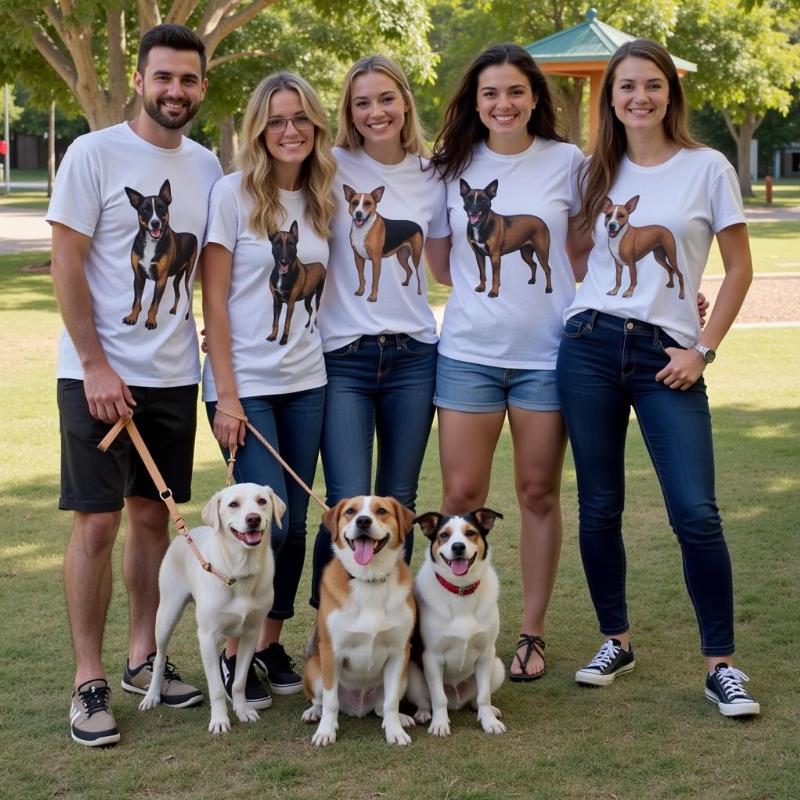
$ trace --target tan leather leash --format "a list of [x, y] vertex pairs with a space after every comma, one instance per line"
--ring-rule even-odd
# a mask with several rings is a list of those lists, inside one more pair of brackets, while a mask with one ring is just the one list
[[[325, 513], [329, 508], [298, 475], [280, 455], [277, 451], [249, 421], [246, 416], [229, 410], [217, 405], [215, 409], [223, 414], [243, 422], [257, 440], [258, 439], [280, 464], [321, 508]], [[235, 448], [231, 452], [235, 457]], [[231, 473], [232, 471], [232, 465], [229, 469]]]
[[[167, 486], [161, 474], [151, 456], [132, 418], [120, 418], [98, 445], [98, 449], [105, 453], [124, 427], [159, 492], [160, 497], [167, 507], [178, 532], [182, 535], [204, 571], [211, 573], [227, 585], [231, 585], [236, 582], [236, 578], [229, 577], [215, 568], [203, 555], [192, 538], [189, 530], [173, 498], [171, 490]], [[235, 459], [235, 449], [228, 465], [228, 479], [230, 482]]]

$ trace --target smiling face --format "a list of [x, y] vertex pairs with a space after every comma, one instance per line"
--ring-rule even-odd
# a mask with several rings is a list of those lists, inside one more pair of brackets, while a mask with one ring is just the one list
[[281, 178], [284, 174], [293, 176], [296, 180], [303, 162], [313, 151], [316, 129], [304, 109], [298, 92], [291, 89], [282, 89], [273, 93], [269, 102], [267, 125], [263, 135], [266, 147], [278, 176], [281, 188], [292, 189], [294, 185], [283, 185]]
[[518, 152], [526, 148], [530, 143], [532, 138], [528, 131], [527, 126], [536, 105], [537, 98], [534, 94], [527, 76], [517, 67], [509, 63], [488, 66], [478, 74], [476, 105], [480, 119], [489, 131], [488, 146], [495, 151], [503, 153]]
[[270, 487], [249, 483], [241, 483], [221, 490], [214, 495], [203, 510], [201, 518], [226, 540], [233, 539], [246, 548], [255, 548], [264, 541], [268, 542], [270, 522], [274, 519], [278, 525], [286, 507], [282, 500], [276, 496]]
[[407, 112], [409, 108], [397, 83], [383, 72], [371, 71], [363, 73], [353, 80], [351, 88], [351, 96], [349, 109], [353, 124], [363, 139], [364, 150], [371, 156], [380, 160], [392, 151], [401, 151], [402, 132]]
[[624, 126], [628, 135], [651, 131], [661, 132], [669, 103], [669, 87], [667, 78], [655, 63], [647, 59], [631, 57], [622, 60], [615, 70], [612, 85], [611, 105], [616, 116]]

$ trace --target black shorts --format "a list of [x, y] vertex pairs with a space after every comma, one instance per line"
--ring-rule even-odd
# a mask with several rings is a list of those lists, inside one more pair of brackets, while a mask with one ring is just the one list
[[[87, 512], [107, 512], [121, 510], [125, 497], [135, 496], [158, 500], [159, 493], [126, 432], [122, 431], [105, 454], [96, 448], [111, 427], [93, 418], [89, 412], [82, 380], [58, 379], [57, 398], [60, 418], [61, 458], [61, 489], [59, 509]], [[137, 404], [133, 412], [136, 425], [176, 502], [185, 503], [190, 499], [197, 412], [197, 385], [163, 388], [129, 387]]]

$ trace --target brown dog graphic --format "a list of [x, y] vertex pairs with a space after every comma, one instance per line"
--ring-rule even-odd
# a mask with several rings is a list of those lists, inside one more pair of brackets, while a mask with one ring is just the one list
[[531, 270], [530, 284], [535, 284], [537, 263], [533, 258], [534, 252], [546, 276], [546, 293], [552, 293], [551, 272], [549, 261], [550, 232], [543, 220], [536, 216], [519, 214], [507, 216], [491, 211], [491, 201], [497, 196], [498, 180], [493, 180], [483, 189], [472, 189], [466, 181], [461, 179], [460, 192], [468, 218], [467, 239], [475, 254], [479, 272], [479, 283], [475, 288], [475, 292], [484, 292], [486, 283], [485, 260], [488, 255], [492, 266], [492, 285], [488, 295], [491, 299], [499, 296], [501, 256], [518, 251]]
[[279, 231], [270, 237], [275, 265], [269, 277], [269, 288], [273, 298], [274, 313], [272, 330], [266, 341], [276, 341], [282, 305], [287, 307], [283, 333], [279, 345], [287, 344], [295, 302], [303, 299], [309, 318], [304, 326], [313, 332], [312, 317], [312, 300], [315, 306], [314, 311], [318, 312], [326, 275], [325, 267], [316, 261], [306, 265], [297, 258], [298, 232], [298, 222], [293, 221], [288, 231]]
[[357, 192], [347, 184], [342, 186], [351, 219], [350, 241], [353, 249], [359, 282], [355, 295], [360, 296], [365, 292], [365, 261], [372, 261], [372, 287], [367, 300], [374, 303], [377, 299], [382, 259], [395, 255], [407, 275], [401, 285], [408, 286], [413, 272], [408, 262], [410, 256], [417, 278], [417, 295], [422, 294], [419, 271], [424, 239], [421, 227], [415, 222], [407, 220], [393, 220], [382, 217], [377, 211], [377, 206], [383, 196], [385, 187], [381, 186], [370, 192]]
[[602, 209], [605, 216], [605, 225], [608, 235], [608, 248], [614, 260], [616, 269], [616, 280], [614, 288], [606, 293], [614, 297], [620, 289], [623, 266], [628, 266], [630, 277], [630, 285], [621, 297], [627, 298], [631, 297], [637, 285], [637, 262], [650, 253], [667, 272], [669, 277], [666, 287], [674, 287], [674, 276], [677, 275], [679, 282], [679, 298], [684, 299], [684, 278], [678, 267], [675, 239], [669, 229], [660, 225], [649, 225], [636, 228], [629, 223], [629, 217], [637, 207], [639, 199], [639, 194], [622, 205], [615, 205], [611, 199], [606, 196]]
[[131, 263], [134, 275], [134, 298], [131, 313], [122, 320], [125, 325], [136, 325], [142, 306], [142, 297], [146, 281], [153, 280], [156, 284], [144, 328], [153, 329], [157, 327], [157, 312], [169, 278], [173, 276], [174, 302], [169, 313], [175, 315], [180, 294], [179, 285], [183, 277], [189, 307], [184, 318], [188, 320], [191, 305], [190, 278], [197, 255], [198, 246], [195, 234], [174, 232], [169, 225], [169, 206], [172, 201], [170, 182], [165, 180], [157, 195], [148, 196], [128, 187], [124, 189], [132, 206], [138, 213], [139, 230], [134, 241], [131, 253]]

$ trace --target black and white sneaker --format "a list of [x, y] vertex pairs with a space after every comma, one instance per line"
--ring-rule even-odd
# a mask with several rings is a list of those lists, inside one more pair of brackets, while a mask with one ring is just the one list
[[635, 668], [635, 662], [632, 647], [628, 650], [624, 650], [619, 640], [611, 638], [604, 642], [595, 656], [586, 666], [576, 672], [575, 681], [581, 684], [599, 686], [603, 686], [611, 684], [617, 676], [629, 672]]
[[742, 684], [749, 681], [749, 677], [741, 671], [728, 665], [726, 662], [721, 662], [716, 665], [713, 673], [707, 676], [705, 690], [705, 696], [711, 702], [716, 703], [721, 714], [730, 717], [760, 714], [760, 706]]
[[[268, 690], [257, 676], [252, 660], [247, 671], [245, 690], [245, 699], [248, 706], [258, 710], [269, 708], [272, 704], [272, 699]], [[227, 657], [224, 650], [220, 655], [220, 670], [225, 690], [228, 700], [232, 702], [232, 687], [236, 666], [236, 655]]]
[[273, 692], [278, 695], [289, 695], [302, 691], [303, 686], [302, 677], [293, 669], [294, 663], [280, 643], [274, 641], [266, 648], [255, 652], [253, 662], [265, 673]]

